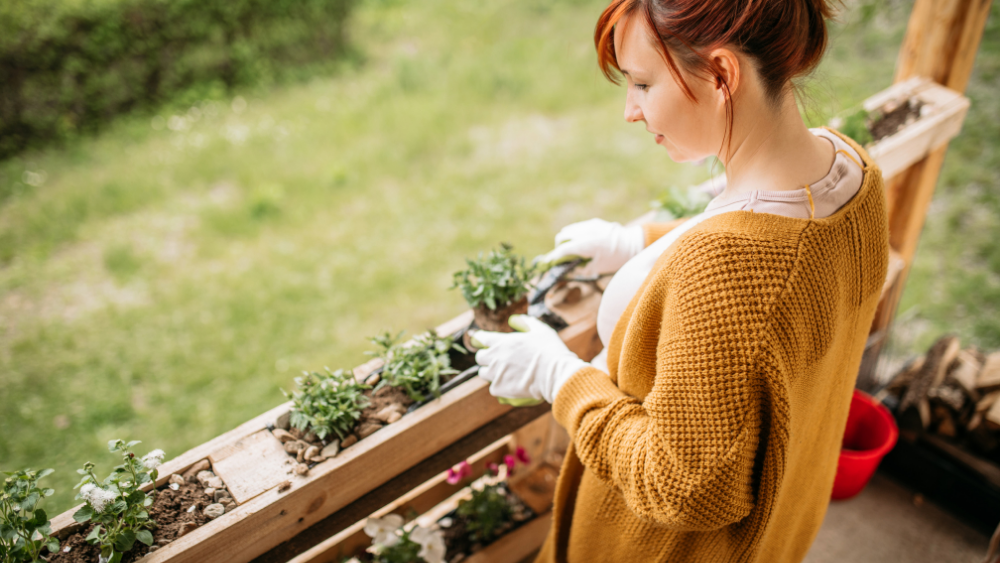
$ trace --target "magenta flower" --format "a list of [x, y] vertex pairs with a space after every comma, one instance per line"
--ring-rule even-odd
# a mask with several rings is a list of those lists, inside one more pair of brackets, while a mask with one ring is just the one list
[[522, 464], [527, 465], [530, 463], [530, 458], [526, 451], [523, 447], [518, 446], [516, 449], [515, 454], [516, 457]]
[[463, 461], [453, 467], [448, 469], [446, 479], [447, 483], [454, 485], [459, 483], [463, 479], [471, 475], [473, 471], [467, 461]]
[[504, 465], [506, 465], [508, 469], [508, 473], [512, 474], [515, 468], [517, 461], [513, 455], [508, 454], [504, 456], [503, 461]]
[[487, 469], [490, 474], [496, 476], [494, 475], [498, 475], [499, 471], [499, 467], [496, 463], [492, 463], [492, 462], [487, 465]]

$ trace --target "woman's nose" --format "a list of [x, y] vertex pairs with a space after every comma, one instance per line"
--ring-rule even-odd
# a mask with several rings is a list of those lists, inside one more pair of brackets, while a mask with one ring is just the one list
[[644, 119], [642, 112], [639, 106], [633, 101], [631, 93], [626, 96], [626, 101], [624, 115], [624, 119], [629, 123], [640, 121]]

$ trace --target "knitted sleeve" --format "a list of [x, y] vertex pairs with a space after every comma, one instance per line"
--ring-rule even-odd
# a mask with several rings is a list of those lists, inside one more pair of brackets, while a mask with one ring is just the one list
[[648, 246], [671, 231], [685, 221], [688, 218], [682, 218], [663, 223], [647, 223], [642, 225], [645, 239], [645, 246]]
[[[650, 283], [632, 318], [640, 322], [630, 324], [618, 366], [618, 381], [631, 369], [633, 378], [651, 377], [653, 387], [644, 400], [626, 394], [604, 373], [587, 367], [574, 374], [559, 392], [552, 409], [558, 421], [568, 429], [581, 462], [600, 479], [619, 490], [630, 509], [641, 518], [681, 531], [703, 531], [721, 528], [746, 518], [754, 504], [753, 473], [760, 431], [766, 380], [756, 358], [761, 335], [766, 326], [770, 296], [784, 284], [785, 276], [776, 271], [750, 272], [733, 262], [752, 260], [753, 252], [718, 244], [699, 247], [699, 251], [669, 262]], [[662, 310], [638, 311], [642, 304]], [[651, 326], [640, 326], [645, 317]]]

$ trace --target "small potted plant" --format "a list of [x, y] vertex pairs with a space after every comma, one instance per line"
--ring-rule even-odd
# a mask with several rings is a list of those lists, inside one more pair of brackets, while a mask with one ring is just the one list
[[5, 472], [6, 477], [0, 496], [0, 561], [7, 563], [14, 563], [44, 561], [42, 554], [46, 548], [51, 554], [59, 550], [59, 540], [52, 537], [51, 524], [46, 513], [39, 505], [43, 498], [53, 495], [54, 489], [38, 487], [38, 480], [52, 473], [52, 469], [33, 471], [29, 469], [15, 472]]
[[531, 280], [535, 272], [535, 266], [528, 265], [524, 257], [513, 254], [511, 245], [502, 242], [500, 249], [491, 251], [485, 255], [481, 252], [476, 259], [467, 259], [467, 269], [456, 272], [451, 289], [459, 288], [465, 299], [474, 312], [474, 326], [484, 330], [503, 332], [514, 332], [508, 323], [509, 316], [526, 313], [528, 308], [527, 295], [531, 288]]
[[367, 353], [382, 359], [384, 363], [376, 391], [387, 385], [404, 390], [412, 402], [424, 401], [428, 396], [440, 397], [440, 388], [449, 376], [459, 373], [452, 365], [451, 351], [461, 354], [469, 353], [450, 337], [442, 337], [430, 330], [417, 336], [411, 342], [401, 343], [403, 332], [393, 336], [388, 330], [369, 340], [376, 345], [377, 351]]

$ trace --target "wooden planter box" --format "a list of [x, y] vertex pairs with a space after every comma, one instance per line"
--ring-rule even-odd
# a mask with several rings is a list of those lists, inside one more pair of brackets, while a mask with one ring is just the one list
[[[436, 399], [310, 469], [306, 475], [298, 476], [290, 471], [289, 457], [267, 427], [292, 407], [289, 401], [208, 442], [162, 464], [156, 486], [164, 486], [172, 473], [182, 474], [204, 459], [210, 461], [212, 470], [226, 483], [239, 507], [177, 539], [144, 558], [147, 563], [225, 561], [231, 563], [246, 563], [293, 537], [472, 432], [511, 411], [512, 407], [502, 405], [488, 393], [488, 382], [476, 376]], [[572, 305], [551, 304], [571, 325], [560, 333], [567, 345], [587, 360], [601, 350], [596, 333], [596, 309], [601, 295], [594, 290]], [[71, 519], [78, 506], [53, 518], [52, 525], [57, 536], [64, 537], [84, 527]], [[437, 328], [439, 335], [454, 334], [472, 321], [470, 310]], [[355, 370], [356, 377], [365, 378], [379, 365], [371, 361]]]
[[866, 149], [881, 169], [886, 180], [895, 176], [956, 136], [960, 131], [969, 107], [969, 100], [961, 94], [922, 77], [915, 77], [891, 87], [867, 99], [863, 104], [864, 109], [870, 112], [876, 110], [891, 101], [903, 98], [916, 98], [925, 104], [922, 114], [916, 121], [893, 134], [869, 145]]

